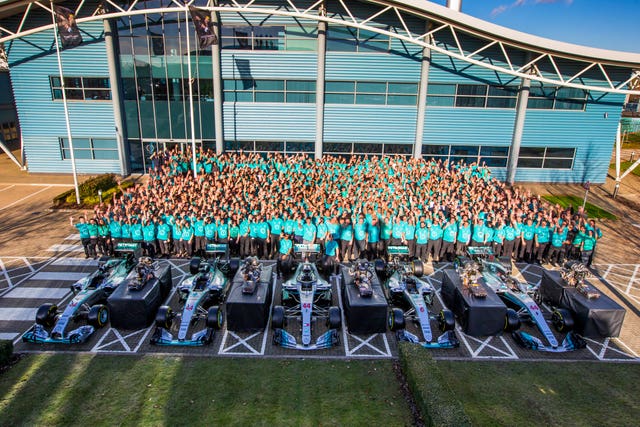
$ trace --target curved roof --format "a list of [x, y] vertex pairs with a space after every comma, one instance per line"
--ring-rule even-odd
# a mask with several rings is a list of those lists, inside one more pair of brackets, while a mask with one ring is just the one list
[[632, 68], [640, 67], [640, 54], [595, 48], [553, 40], [525, 33], [484, 21], [426, 0], [393, 0], [386, 2], [373, 1], [370, 2], [383, 4], [388, 3], [403, 4], [413, 9], [425, 12], [437, 19], [441, 19], [443, 23], [452, 24], [488, 38], [494, 38], [530, 49], [537, 52], [551, 52], [578, 59], [620, 63], [628, 65]]

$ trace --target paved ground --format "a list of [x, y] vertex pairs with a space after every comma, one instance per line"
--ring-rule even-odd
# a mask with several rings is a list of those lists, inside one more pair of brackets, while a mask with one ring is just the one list
[[[69, 285], [96, 268], [95, 261], [83, 259], [78, 237], [69, 225], [69, 212], [54, 212], [49, 210], [52, 198], [73, 185], [71, 176], [34, 175], [21, 171], [3, 155], [0, 159], [0, 303], [0, 339], [14, 339], [20, 351], [39, 351], [41, 347], [19, 343], [20, 334], [32, 325], [36, 309], [45, 302], [65, 303], [70, 298]], [[562, 359], [637, 360], [640, 350], [640, 251], [637, 238], [640, 226], [640, 216], [637, 209], [640, 204], [640, 179], [631, 175], [625, 179], [615, 202], [611, 197], [614, 182], [610, 178], [603, 186], [593, 186], [588, 200], [609, 210], [619, 217], [618, 221], [603, 221], [599, 224], [604, 233], [595, 260], [594, 281], [601, 290], [628, 310], [622, 332], [618, 339], [588, 340], [588, 349], [562, 356], [537, 353], [519, 348], [509, 336], [480, 339], [466, 336], [458, 331], [462, 344], [458, 350], [435, 350], [435, 357], [450, 358]], [[396, 350], [395, 337], [391, 333], [368, 336], [350, 335], [344, 330], [340, 347], [312, 353], [297, 353], [272, 347], [270, 330], [249, 334], [240, 334], [222, 329], [211, 346], [195, 350], [190, 349], [189, 353], [226, 356], [237, 355], [255, 356], [354, 357], [392, 357]], [[107, 328], [99, 331], [87, 344], [74, 349], [97, 352], [182, 352], [186, 350], [153, 347], [149, 345], [150, 328], [137, 331], [123, 331]], [[531, 185], [532, 190], [541, 193], [564, 194], [585, 194], [580, 186]], [[522, 278], [533, 284], [540, 280], [541, 270], [538, 266], [518, 265]], [[187, 274], [188, 266], [186, 260], [170, 260], [175, 285]], [[429, 280], [439, 289], [444, 265], [428, 266]], [[338, 292], [334, 292], [337, 304], [341, 304]], [[441, 301], [436, 301], [435, 310], [441, 308]]]

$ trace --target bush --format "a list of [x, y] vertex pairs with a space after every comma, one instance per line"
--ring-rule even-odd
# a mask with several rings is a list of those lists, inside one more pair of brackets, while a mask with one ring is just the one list
[[428, 424], [432, 426], [471, 426], [471, 421], [465, 413], [461, 402], [457, 399], [428, 351], [416, 344], [401, 342], [399, 346], [400, 361], [410, 389]]
[[[84, 208], [90, 208], [100, 203], [100, 198], [98, 194], [98, 190], [102, 190], [102, 197], [103, 203], [110, 203], [113, 198], [121, 193], [121, 189], [127, 189], [135, 184], [130, 181], [122, 182], [119, 187], [115, 174], [107, 174], [92, 178], [79, 185], [79, 190], [82, 203], [79, 207]], [[78, 207], [76, 200], [75, 189], [71, 189], [57, 196], [53, 200], [53, 208], [74, 208]]]
[[0, 367], [7, 365], [10, 361], [13, 354], [13, 345], [12, 341], [8, 340], [0, 340]]

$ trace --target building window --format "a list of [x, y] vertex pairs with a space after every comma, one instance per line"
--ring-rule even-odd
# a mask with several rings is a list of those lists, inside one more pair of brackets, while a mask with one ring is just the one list
[[[93, 101], [103, 101], [111, 99], [111, 95], [109, 78], [105, 77], [64, 77], [64, 81], [66, 96], [67, 100], [73, 101], [75, 100], [82, 101], [86, 100]], [[52, 94], [52, 100], [63, 100], [62, 87], [62, 83], [59, 76], [50, 76], [50, 83]]]
[[575, 148], [532, 147], [521, 147], [518, 162], [518, 167], [527, 168], [562, 169], [572, 169], [573, 163], [575, 156]]
[[221, 49], [250, 50], [275, 50], [298, 51], [312, 51], [317, 50], [317, 26], [246, 26], [223, 25], [221, 28], [222, 39], [221, 44]]
[[315, 98], [316, 82], [309, 80], [234, 80], [228, 79], [223, 82], [224, 88], [224, 100], [227, 102], [258, 102], [287, 103], [315, 103]]
[[382, 155], [406, 155], [408, 156], [412, 154], [413, 146], [412, 144], [393, 144], [371, 143], [355, 143], [329, 142], [324, 144], [323, 149], [323, 153], [336, 156], [340, 155], [349, 158], [353, 155], [359, 156]]
[[527, 107], [529, 109], [544, 109], [567, 110], [573, 110], [582, 111], [585, 109], [588, 92], [584, 90], [566, 87], [544, 86], [542, 84], [532, 85], [530, 91]]
[[327, 81], [325, 84], [325, 102], [328, 104], [354, 104], [381, 105], [397, 105], [416, 106], [418, 83], [381, 82], [353, 81]]
[[427, 106], [436, 107], [478, 108], [491, 108], [514, 109], [516, 105], [518, 86], [499, 86], [479, 84], [447, 84], [433, 83], [428, 86]]
[[1, 125], [2, 135], [5, 142], [8, 143], [13, 142], [18, 140], [18, 132], [17, 127], [15, 122], [6, 122]]
[[424, 159], [430, 159], [443, 161], [448, 160], [452, 163], [456, 163], [462, 161], [468, 164], [475, 163], [480, 165], [484, 164], [490, 167], [497, 168], [506, 167], [509, 151], [509, 147], [505, 146], [497, 146], [483, 145], [479, 146], [471, 145], [422, 145], [422, 155]]
[[313, 142], [280, 141], [225, 141], [224, 146], [225, 151], [243, 151], [263, 153], [271, 153], [294, 154], [305, 153], [310, 154], [314, 152], [315, 146]]
[[377, 53], [387, 53], [390, 49], [390, 37], [386, 35], [381, 34], [368, 30], [349, 27], [335, 26], [328, 26], [327, 41], [327, 51], [344, 52]]
[[[119, 158], [117, 143], [117, 139], [103, 138], [79, 138], [73, 138], [73, 150], [75, 159], [98, 160], [118, 160]], [[71, 159], [71, 152], [68, 138], [59, 138], [61, 154], [61, 159], [66, 160]]]

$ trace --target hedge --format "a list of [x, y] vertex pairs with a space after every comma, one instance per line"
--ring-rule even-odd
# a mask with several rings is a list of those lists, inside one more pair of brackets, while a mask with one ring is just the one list
[[0, 368], [6, 365], [10, 362], [13, 352], [13, 345], [12, 341], [8, 340], [0, 340]]
[[416, 344], [401, 342], [399, 346], [400, 361], [410, 389], [416, 402], [429, 425], [434, 426], [454, 426], [459, 427], [471, 425], [471, 421], [464, 411], [462, 403], [457, 399], [439, 369], [437, 363], [425, 349]]
[[[80, 207], [92, 207], [100, 202], [100, 197], [97, 190], [102, 190], [102, 197], [103, 203], [110, 203], [114, 196], [120, 193], [120, 190], [128, 188], [134, 185], [131, 181], [122, 182], [119, 186], [115, 174], [106, 174], [91, 178], [79, 185], [80, 198], [82, 203]], [[76, 200], [75, 189], [71, 189], [57, 196], [53, 200], [53, 208], [72, 207], [78, 207]]]

